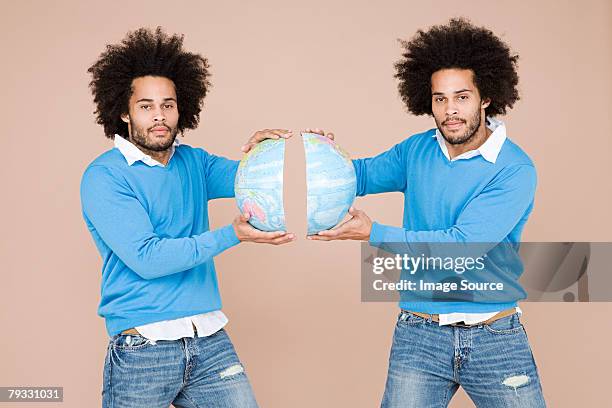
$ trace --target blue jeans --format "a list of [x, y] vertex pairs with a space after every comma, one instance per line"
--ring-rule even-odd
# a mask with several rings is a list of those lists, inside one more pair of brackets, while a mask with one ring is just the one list
[[546, 407], [537, 370], [524, 328], [517, 313], [500, 319], [488, 325], [483, 324], [468, 328], [462, 327], [440, 326], [437, 322], [403, 311], [399, 315], [393, 338], [387, 381], [382, 403], [382, 407], [422, 408], [445, 407], [461, 385], [477, 407], [485, 408], [524, 407]]
[[109, 342], [104, 369], [102, 404], [104, 408], [157, 408], [168, 408], [171, 403], [176, 407], [257, 407], [250, 384], [227, 333], [223, 329], [208, 337], [185, 338], [169, 341], [158, 341], [154, 344], [142, 336], [126, 335], [114, 335]]

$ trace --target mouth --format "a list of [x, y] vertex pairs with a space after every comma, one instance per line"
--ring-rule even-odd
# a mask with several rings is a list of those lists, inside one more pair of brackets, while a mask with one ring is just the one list
[[162, 126], [157, 126], [155, 127], [154, 127], [150, 130], [155, 134], [163, 134], [169, 131], [170, 130], [166, 127]]
[[450, 130], [454, 130], [458, 129], [463, 126], [464, 122], [462, 121], [447, 121], [443, 123], [443, 127], [444, 126]]

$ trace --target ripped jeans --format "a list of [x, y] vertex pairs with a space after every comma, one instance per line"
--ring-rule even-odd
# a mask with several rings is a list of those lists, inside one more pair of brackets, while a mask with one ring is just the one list
[[105, 361], [102, 397], [102, 407], [107, 408], [141, 407], [152, 408], [168, 408], [172, 403], [176, 408], [217, 407], [258, 407], [249, 382], [232, 344], [225, 330], [221, 330], [207, 337], [184, 338], [170, 341], [160, 340], [154, 343], [140, 335], [116, 335], [110, 338]]
[[488, 325], [483, 324], [467, 328], [463, 327], [441, 326], [436, 322], [402, 310], [396, 325], [390, 357], [387, 381], [382, 403], [383, 408], [399, 407], [406, 408], [446, 407], [460, 385], [479, 408], [535, 408], [545, 407], [541, 384], [526, 333], [517, 313], [497, 320]]

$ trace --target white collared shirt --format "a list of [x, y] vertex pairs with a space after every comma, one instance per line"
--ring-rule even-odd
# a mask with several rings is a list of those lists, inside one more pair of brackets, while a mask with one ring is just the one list
[[[228, 317], [220, 310], [209, 312], [185, 317], [181, 318], [157, 322], [135, 327], [140, 334], [154, 343], [158, 340], [174, 340], [186, 337], [195, 337], [194, 326], [196, 327], [198, 337], [203, 337], [211, 335], [224, 327], [228, 322]], [[137, 161], [141, 161], [151, 167], [157, 166], [166, 167], [140, 150], [132, 143], [119, 135], [116, 134], [114, 138], [114, 145], [122, 154], [130, 167]], [[168, 162], [171, 160], [176, 148], [180, 143], [177, 137], [173, 143], [170, 157]]]
[[445, 157], [450, 161], [455, 161], [463, 159], [468, 159], [480, 155], [486, 160], [494, 164], [506, 139], [506, 131], [505, 124], [501, 121], [494, 118], [487, 117], [487, 126], [492, 132], [491, 134], [483, 144], [476, 149], [464, 152], [451, 160], [446, 143], [438, 128], [433, 136], [435, 137]]
[[[165, 166], [140, 150], [138, 147], [118, 134], [115, 134], [114, 139], [114, 145], [124, 156], [129, 166], [133, 165], [137, 161], [141, 161], [151, 167], [156, 166], [166, 167]], [[174, 154], [176, 148], [180, 143], [178, 138], [176, 138], [171, 147], [171, 153], [168, 162], [169, 162]]]
[[[464, 152], [451, 160], [445, 140], [437, 128], [434, 135], [445, 157], [450, 161], [464, 160], [480, 155], [489, 162], [494, 164], [506, 139], [506, 130], [504, 122], [491, 117], [486, 117], [487, 126], [492, 132], [484, 143], [476, 149]], [[451, 313], [439, 314], [439, 325], [445, 325], [462, 321], [466, 324], [473, 324], [485, 321], [494, 316], [498, 311], [493, 312], [481, 313]], [[516, 310], [519, 314], [523, 314], [521, 310], [517, 305]]]

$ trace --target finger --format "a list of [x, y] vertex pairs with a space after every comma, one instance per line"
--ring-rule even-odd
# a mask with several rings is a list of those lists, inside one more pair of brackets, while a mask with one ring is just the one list
[[269, 131], [269, 132], [274, 134], [280, 137], [284, 138], [288, 138], [292, 136], [293, 135], [293, 131], [285, 129], [273, 129]]
[[334, 230], [326, 230], [318, 232], [317, 236], [319, 236], [331, 238], [338, 238], [343, 235], [343, 233], [342, 229], [338, 229]]
[[306, 128], [304, 131], [304, 133], [318, 134], [324, 136], [324, 131], [318, 128]]
[[331, 229], [327, 230], [320, 231], [317, 235], [329, 237], [332, 237], [336, 239], [345, 239], [348, 233], [349, 236], [356, 226], [355, 223], [357, 221], [353, 218]]
[[270, 239], [271, 238], [259, 238], [254, 240], [254, 242], [259, 243], [278, 245], [290, 242], [294, 240], [296, 235], [292, 234], [285, 234], [285, 235]]
[[334, 140], [335, 137], [333, 133], [327, 133], [327, 137], [332, 140]]
[[295, 240], [295, 238], [294, 234], [286, 234], [286, 235], [275, 239], [271, 241], [271, 244], [278, 245], [286, 244]]
[[245, 212], [245, 213], [240, 214], [240, 221], [244, 223], [248, 222], [248, 221], [250, 218], [250, 214], [249, 212]]
[[255, 144], [267, 139], [271, 138], [272, 139], [278, 139], [279, 137], [277, 134], [268, 129], [260, 131], [259, 131], [254, 134], [249, 141], [250, 143], [254, 143]]
[[261, 130], [257, 131], [250, 137], [245, 145], [248, 149], [249, 150], [255, 145], [264, 140], [269, 138], [278, 139], [279, 137], [278, 135], [271, 133], [269, 133], [271, 129], [263, 129], [265, 130]]
[[333, 238], [317, 235], [309, 235], [311, 236], [307, 236], [308, 241], [309, 240], [316, 241], [329, 241], [333, 240]]
[[281, 138], [287, 138], [291, 137], [294, 133], [290, 130], [284, 129], [267, 129], [258, 131], [250, 138], [246, 144], [241, 147], [241, 149], [245, 154], [252, 149], [255, 145], [267, 139], [272, 139], [277, 140]]
[[263, 243], [269, 243], [274, 240], [278, 238], [283, 238], [288, 234], [284, 231], [265, 232], [263, 231], [255, 230], [252, 234], [253, 240], [254, 242]]
[[261, 141], [269, 138], [273, 139], [277, 139], [281, 137], [289, 137], [293, 134], [291, 130], [283, 129], [265, 129], [267, 130], [260, 131], [253, 135], [254, 141], [260, 142]]
[[258, 232], [256, 238], [255, 236], [256, 239], [265, 240], [274, 240], [274, 239], [286, 236], [287, 233], [284, 231], [280, 231], [266, 232], [257, 230]]

